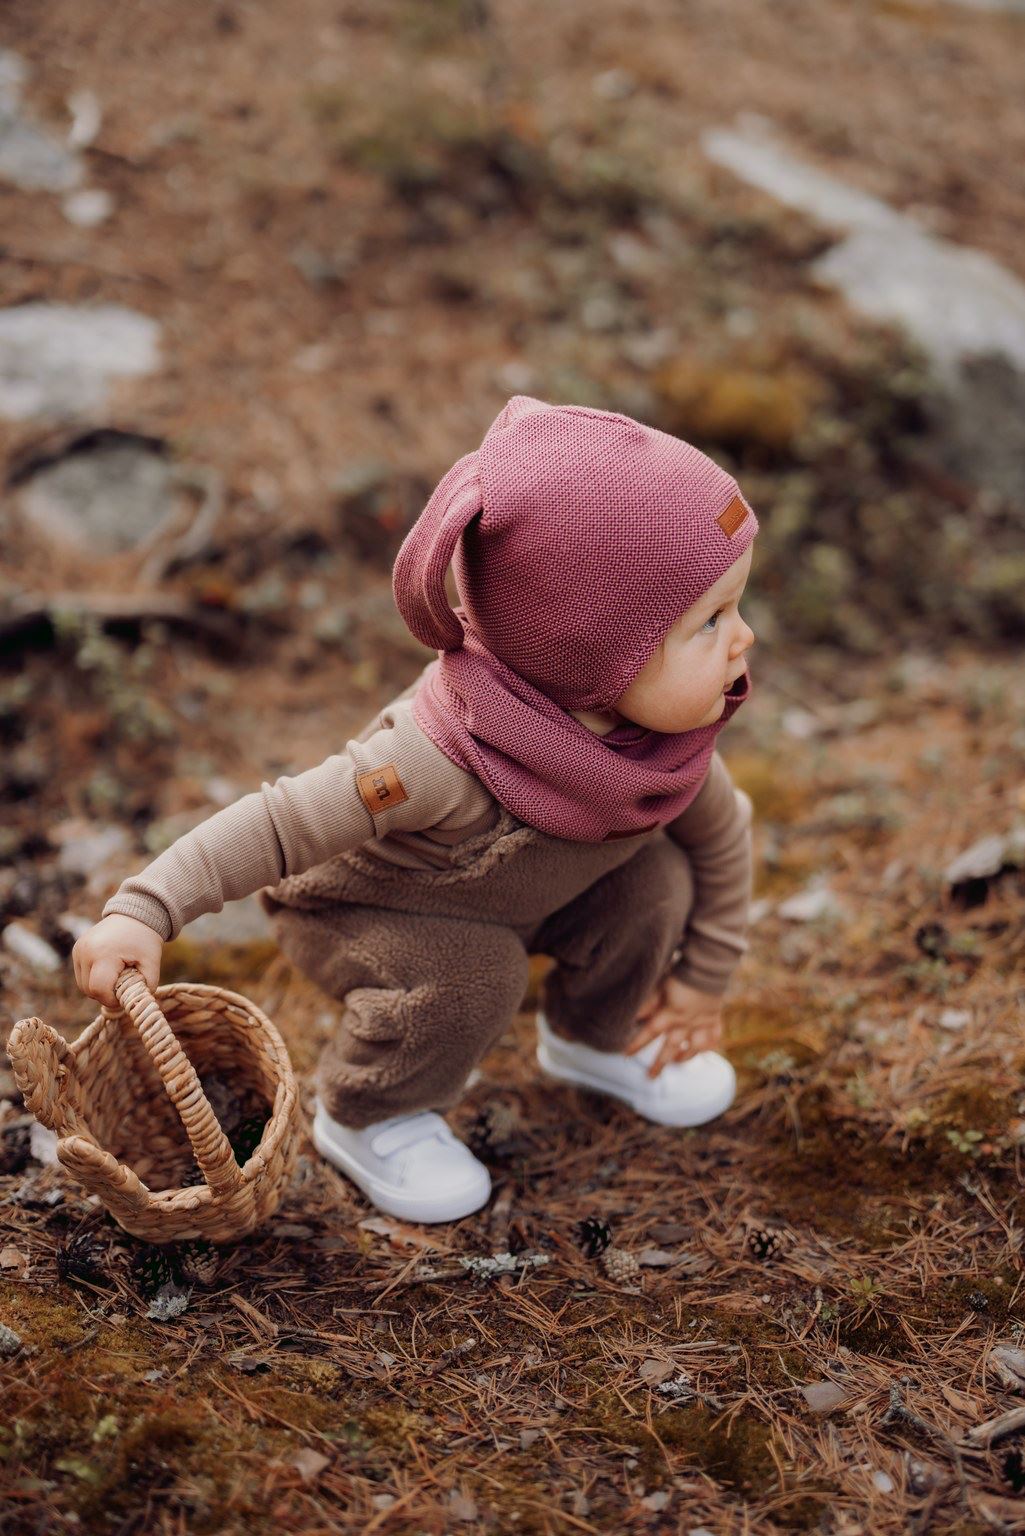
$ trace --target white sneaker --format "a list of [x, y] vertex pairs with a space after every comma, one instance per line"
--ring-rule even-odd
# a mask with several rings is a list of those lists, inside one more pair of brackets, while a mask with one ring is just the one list
[[686, 1061], [666, 1064], [656, 1078], [647, 1076], [647, 1069], [657, 1055], [662, 1037], [655, 1038], [634, 1054], [599, 1051], [584, 1044], [563, 1039], [552, 1031], [540, 1009], [537, 1015], [538, 1034], [537, 1059], [544, 1072], [552, 1078], [613, 1096], [629, 1104], [641, 1116], [657, 1123], [677, 1127], [697, 1126], [713, 1119], [730, 1107], [736, 1093], [736, 1075], [727, 1058], [713, 1051], [700, 1052]]
[[317, 1099], [311, 1137], [319, 1153], [348, 1176], [378, 1209], [407, 1220], [426, 1223], [456, 1220], [479, 1209], [490, 1197], [491, 1182], [488, 1170], [456, 1136], [441, 1115], [428, 1111], [394, 1117], [357, 1130], [342, 1126]]

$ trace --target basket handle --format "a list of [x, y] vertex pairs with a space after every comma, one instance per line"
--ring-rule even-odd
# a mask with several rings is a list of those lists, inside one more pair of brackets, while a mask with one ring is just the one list
[[114, 981], [114, 993], [122, 1007], [116, 1010], [103, 1007], [104, 1017], [114, 1018], [124, 1011], [136, 1028], [161, 1078], [166, 1091], [181, 1120], [207, 1184], [215, 1195], [225, 1195], [244, 1184], [244, 1179], [232, 1149], [203, 1091], [199, 1078], [138, 969], [127, 966]]

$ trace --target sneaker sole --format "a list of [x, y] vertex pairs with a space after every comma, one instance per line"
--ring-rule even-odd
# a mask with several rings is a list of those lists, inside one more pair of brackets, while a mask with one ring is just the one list
[[723, 1095], [721, 1104], [713, 1099], [711, 1108], [706, 1104], [697, 1115], [674, 1116], [657, 1106], [653, 1106], [643, 1097], [597, 1076], [576, 1069], [563, 1067], [552, 1058], [545, 1042], [539, 1041], [536, 1047], [536, 1058], [542, 1070], [551, 1078], [561, 1083], [584, 1088], [614, 1098], [629, 1105], [635, 1112], [651, 1122], [676, 1128], [686, 1128], [704, 1124], [720, 1116], [734, 1101], [735, 1091], [731, 1089], [729, 1096]]
[[345, 1174], [367, 1197], [375, 1207], [398, 1218], [428, 1224], [457, 1220], [480, 1209], [487, 1203], [491, 1193], [490, 1176], [486, 1187], [452, 1192], [429, 1202], [413, 1198], [374, 1178], [345, 1150], [323, 1135], [315, 1120], [310, 1134], [314, 1145], [322, 1157]]

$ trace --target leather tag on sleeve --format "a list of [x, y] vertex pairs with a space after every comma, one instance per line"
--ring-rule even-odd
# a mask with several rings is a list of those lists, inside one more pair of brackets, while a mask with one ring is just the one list
[[398, 775], [394, 764], [390, 763], [374, 769], [358, 773], [356, 780], [359, 793], [372, 816], [410, 799]]
[[735, 496], [723, 512], [718, 516], [716, 520], [727, 537], [732, 537], [745, 521], [747, 517], [747, 509], [739, 496]]

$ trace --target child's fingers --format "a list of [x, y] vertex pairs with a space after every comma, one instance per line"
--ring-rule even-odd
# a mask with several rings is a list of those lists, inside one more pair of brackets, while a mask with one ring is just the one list
[[694, 1030], [689, 1040], [678, 1041], [678, 1053], [674, 1059], [681, 1062], [688, 1060], [694, 1056], [703, 1052], [716, 1049], [721, 1043], [721, 1030], [714, 1025], [700, 1027]]
[[662, 1041], [661, 1047], [647, 1070], [647, 1075], [651, 1078], [657, 1077], [664, 1067], [674, 1060], [677, 1043], [671, 1033], [666, 1033]]
[[683, 1025], [663, 1012], [657, 1014], [643, 1025], [634, 1037], [623, 1049], [624, 1054], [635, 1054], [656, 1037], [663, 1037], [660, 1049], [647, 1069], [647, 1076], [655, 1078], [665, 1066], [672, 1062], [683, 1062], [704, 1051], [716, 1049], [721, 1042], [721, 1021], [714, 1020]]
[[648, 1069], [648, 1076], [655, 1077], [668, 1063], [683, 1063], [704, 1051], [712, 1049], [719, 1043], [718, 1032], [715, 1026], [697, 1026], [689, 1030], [671, 1030], [666, 1033], [662, 1049]]
[[88, 995], [109, 1008], [115, 1009], [119, 1007], [114, 991], [114, 983], [125, 964], [120, 961], [102, 960], [93, 965], [88, 981]]
[[664, 1032], [666, 1025], [656, 1017], [646, 1023], [623, 1049], [625, 1054], [633, 1054], [642, 1048], [658, 1035]]
[[673, 1063], [682, 1064], [691, 1059], [706, 1048], [692, 1040], [678, 1046], [672, 1058]]

